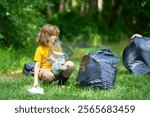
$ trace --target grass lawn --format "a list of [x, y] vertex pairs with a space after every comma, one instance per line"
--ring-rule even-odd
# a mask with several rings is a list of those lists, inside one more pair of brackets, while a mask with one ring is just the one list
[[[10, 50], [0, 49], [0, 54], [2, 55], [0, 59], [0, 65], [1, 63], [0, 72], [0, 99], [3, 100], [149, 100], [150, 98], [150, 75], [140, 76], [139, 77], [131, 75], [129, 73], [122, 64], [122, 60], [121, 62], [120, 60], [119, 68], [117, 73], [116, 80], [114, 87], [111, 89], [106, 90], [102, 90], [98, 88], [85, 88], [77, 86], [76, 85], [76, 79], [78, 72], [79, 67], [82, 56], [86, 53], [91, 52], [99, 48], [74, 48], [74, 54], [71, 59], [75, 64], [76, 68], [68, 83], [65, 87], [59, 87], [56, 82], [55, 82], [50, 85], [43, 85], [40, 81], [40, 87], [44, 88], [45, 94], [42, 95], [38, 94], [31, 94], [26, 90], [33, 85], [33, 77], [31, 76], [25, 76], [25, 75], [21, 73], [22, 67], [25, 62], [32, 62], [33, 57], [32, 59], [31, 55], [35, 53], [31, 51], [30, 53], [24, 50], [20, 56], [20, 50], [16, 51]], [[108, 47], [115, 53], [119, 56], [121, 60], [121, 57], [123, 49], [124, 48], [122, 44], [108, 44], [103, 47], [99, 47], [101, 48]], [[13, 54], [9, 54], [12, 53], [13, 51]]]

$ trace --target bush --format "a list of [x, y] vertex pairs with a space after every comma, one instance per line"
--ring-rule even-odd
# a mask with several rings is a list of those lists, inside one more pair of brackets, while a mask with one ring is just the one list
[[37, 1], [23, 0], [24, 1], [8, 0], [1, 0], [0, 3], [0, 20], [1, 18], [0, 27], [0, 43], [7, 46], [14, 45], [16, 45], [13, 47], [20, 46], [24, 46], [30, 44], [30, 40], [35, 39], [35, 36], [36, 38], [38, 28], [41, 22], [40, 21], [42, 18], [42, 16], [39, 11], [40, 9], [40, 8], [36, 6], [42, 6], [42, 4], [43, 4], [41, 0]]
[[[14, 48], [12, 47], [8, 47], [10, 48], [0, 48], [0, 55], [3, 57], [0, 57], [0, 74], [7, 73], [14, 71], [18, 71], [19, 69], [19, 71], [23, 69], [23, 65], [26, 63], [33, 62], [33, 58], [35, 49], [29, 50], [25, 49], [27, 48], [22, 48], [19, 50], [14, 50]], [[30, 50], [30, 54], [29, 52]]]

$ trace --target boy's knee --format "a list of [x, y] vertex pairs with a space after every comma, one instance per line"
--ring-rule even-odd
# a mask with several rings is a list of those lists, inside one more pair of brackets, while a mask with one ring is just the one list
[[49, 71], [50, 72], [45, 72], [42, 77], [43, 84], [44, 83], [52, 83], [55, 79], [55, 77], [53, 73]]
[[64, 65], [68, 67], [68, 69], [73, 70], [74, 70], [75, 66], [73, 62], [71, 61], [67, 61], [67, 63], [66, 61]]
[[66, 78], [69, 78], [72, 73], [73, 72], [75, 67], [73, 62], [71, 61], [67, 61], [67, 63], [66, 61], [64, 65], [67, 67], [68, 67], [68, 69], [62, 72], [62, 76]]

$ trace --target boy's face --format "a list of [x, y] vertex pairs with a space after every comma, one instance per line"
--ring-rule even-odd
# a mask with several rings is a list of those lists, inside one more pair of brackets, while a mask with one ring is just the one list
[[57, 36], [50, 36], [50, 41], [49, 39], [50, 44], [56, 43], [55, 42], [57, 38]]

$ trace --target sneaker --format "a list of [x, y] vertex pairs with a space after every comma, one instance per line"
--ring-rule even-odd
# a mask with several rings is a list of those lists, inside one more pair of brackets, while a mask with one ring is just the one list
[[58, 85], [65, 85], [67, 82], [68, 78], [66, 78], [62, 76], [59, 77]]

